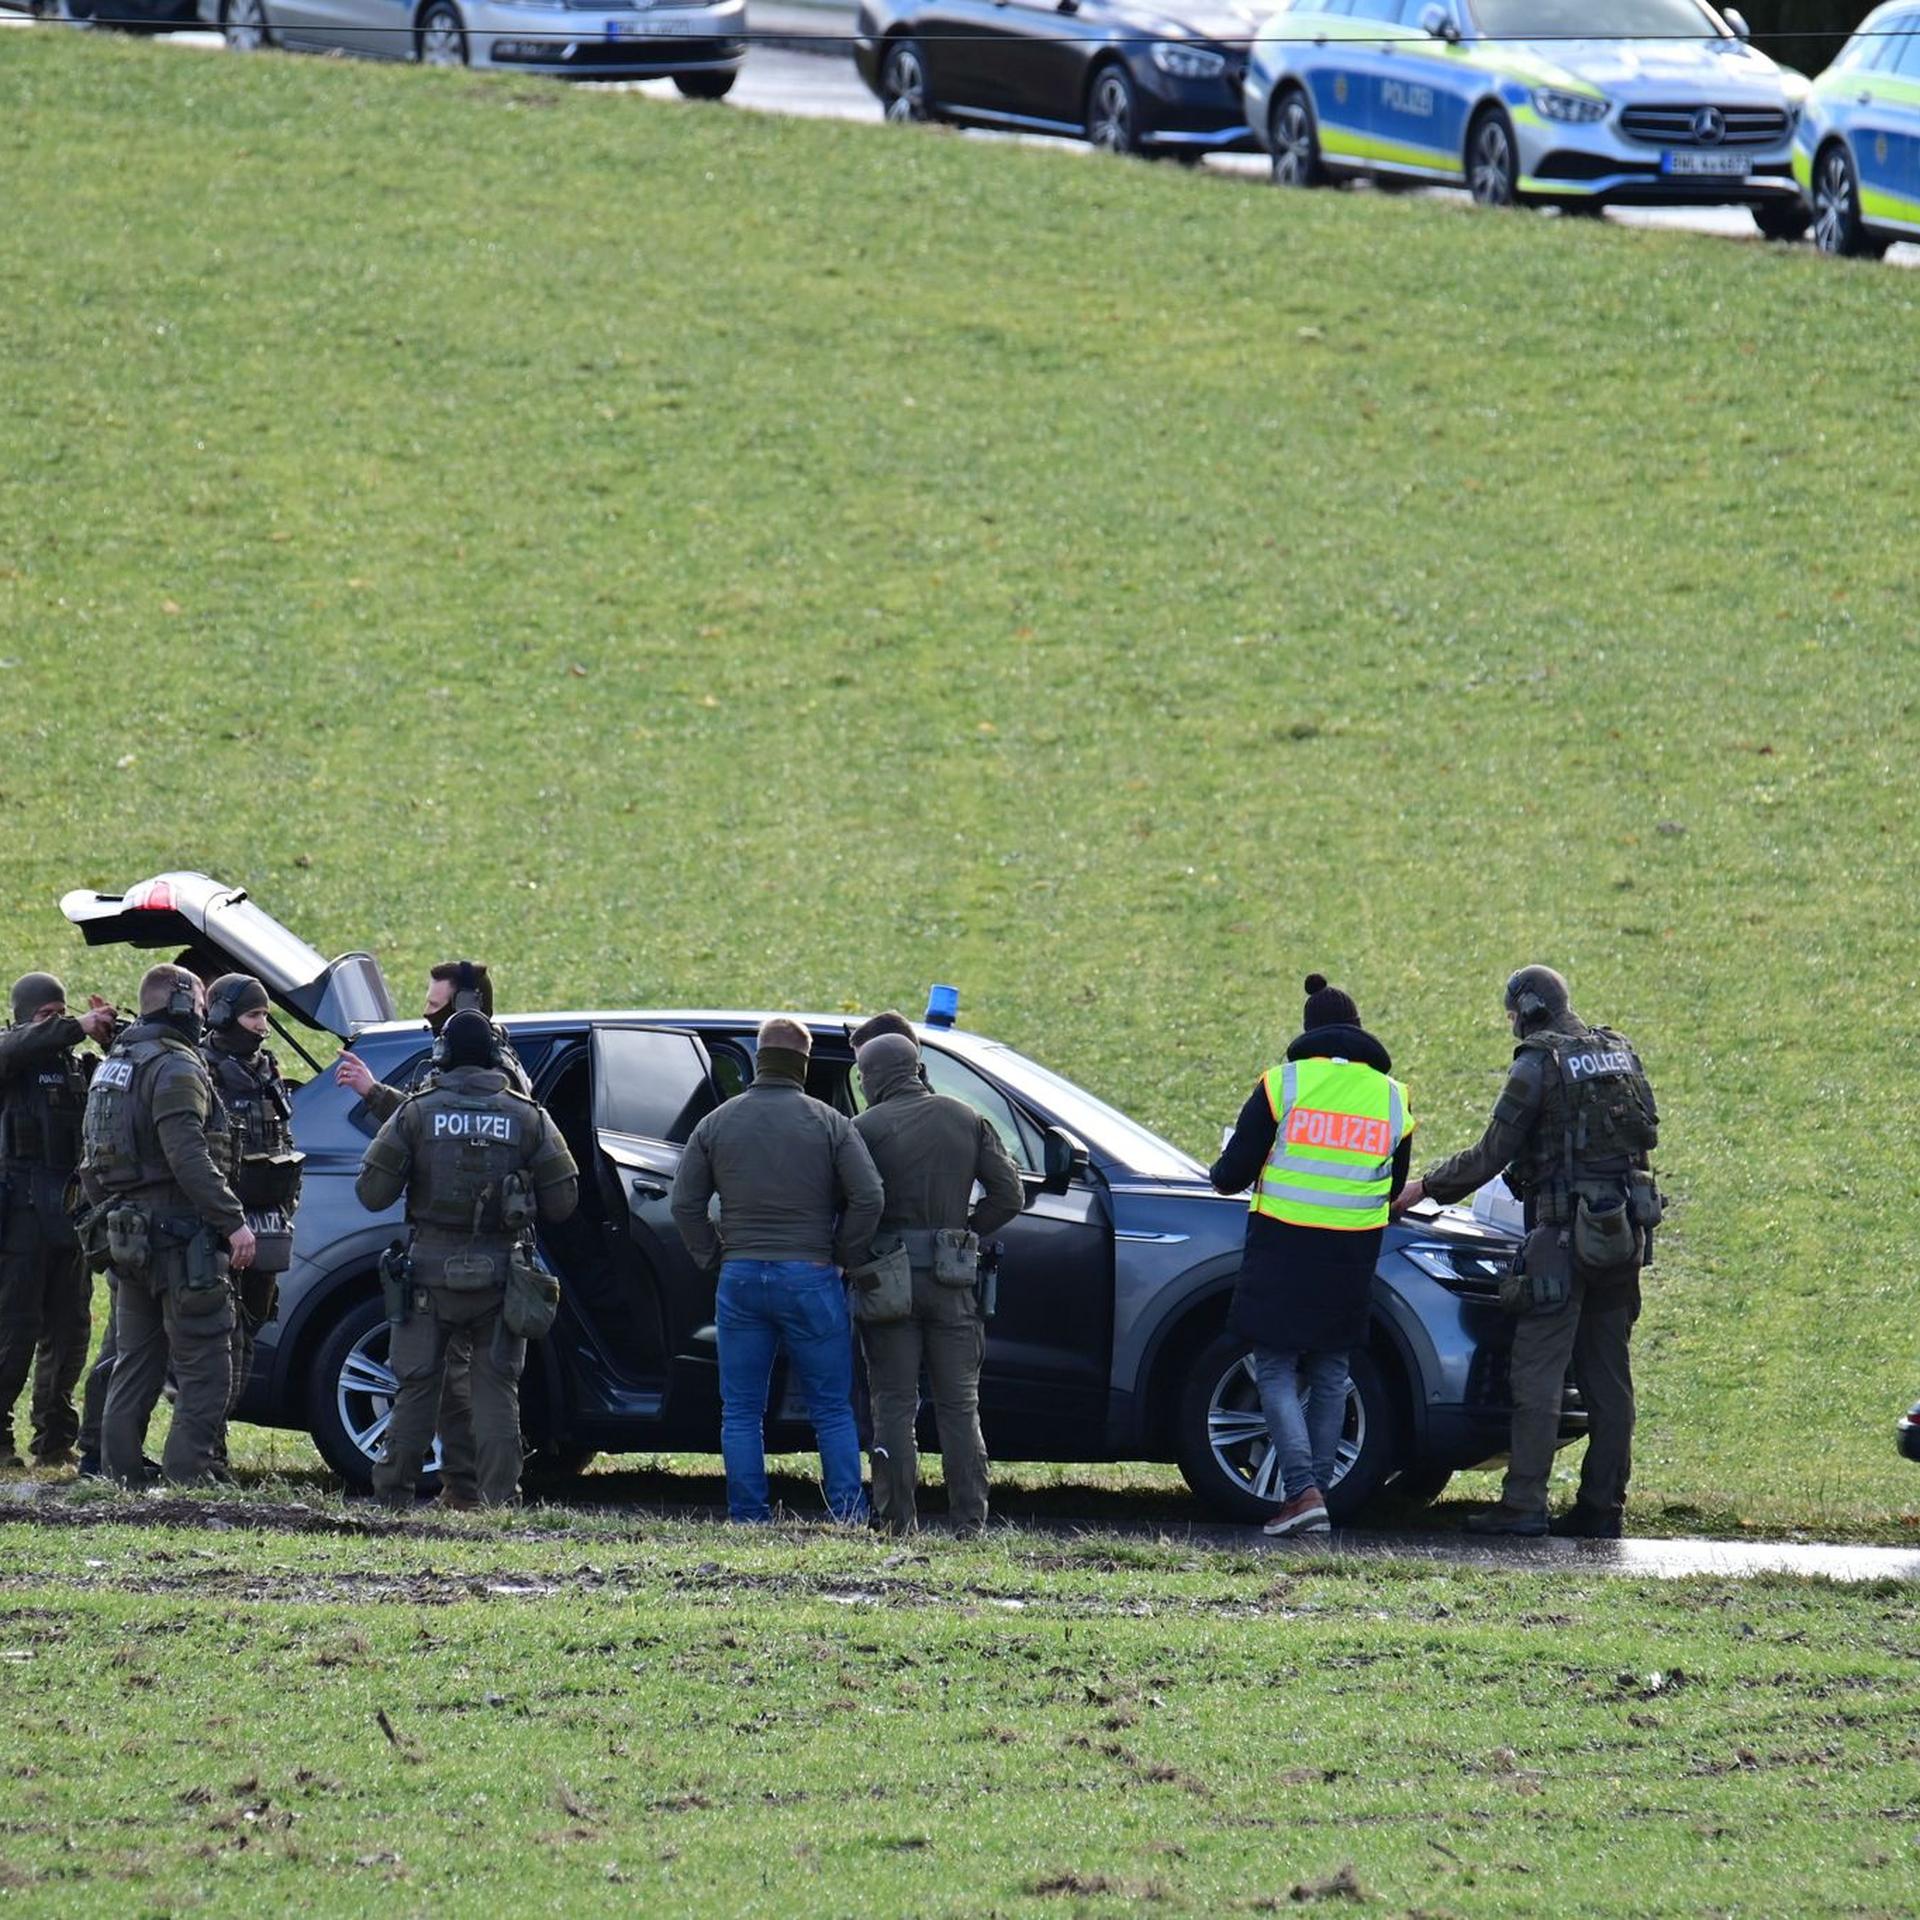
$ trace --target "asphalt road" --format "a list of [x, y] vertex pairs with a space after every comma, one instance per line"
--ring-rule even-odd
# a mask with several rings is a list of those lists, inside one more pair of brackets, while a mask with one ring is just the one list
[[[802, 51], [789, 46], [754, 45], [730, 99], [736, 107], [793, 116], [879, 123], [879, 105], [858, 78], [842, 42], [827, 40], [817, 49]], [[1749, 215], [1736, 207], [1673, 210], [1617, 209], [1604, 216], [1620, 224], [1695, 232], [1761, 245]], [[786, 7], [755, 14], [753, 30], [829, 36], [835, 31], [835, 16], [825, 11]], [[1081, 143], [1025, 135], [968, 132], [961, 137], [986, 141], [1015, 140], [1088, 159], [1095, 158]], [[1203, 163], [1207, 169], [1263, 180], [1267, 171], [1264, 156], [1212, 156]], [[606, 90], [635, 92], [662, 99], [679, 99], [670, 81], [615, 83]], [[169, 44], [183, 48], [220, 51], [218, 34], [194, 32], [168, 36]], [[1886, 257], [1887, 265], [1920, 268], [1920, 245], [1895, 245]], [[1464, 192], [1433, 188], [1426, 197], [1465, 203]], [[0, 14], [0, 26], [29, 26], [24, 15]]]

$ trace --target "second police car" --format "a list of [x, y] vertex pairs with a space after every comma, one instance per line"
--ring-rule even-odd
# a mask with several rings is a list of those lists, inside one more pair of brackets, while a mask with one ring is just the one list
[[1249, 124], [1270, 155], [1276, 184], [1302, 186], [1364, 175], [1382, 183], [1466, 185], [1481, 205], [1543, 204], [1590, 212], [1606, 205], [1745, 204], [1768, 238], [1797, 238], [1809, 222], [1791, 171], [1791, 141], [1808, 83], [1748, 45], [1745, 21], [1694, 0], [1621, 0], [1598, 8], [1583, 0], [1292, 0], [1267, 22], [1250, 58], [1243, 92]]
[[1877, 258], [1893, 240], [1920, 241], [1920, 5], [1898, 0], [1867, 16], [1834, 63], [1815, 82], [1794, 140], [1794, 173], [1812, 205], [1814, 239], [1823, 252]]

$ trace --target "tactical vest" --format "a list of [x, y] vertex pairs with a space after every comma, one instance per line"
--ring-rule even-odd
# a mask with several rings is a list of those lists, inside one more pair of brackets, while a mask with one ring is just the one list
[[1395, 1154], [1412, 1127], [1402, 1086], [1368, 1065], [1342, 1059], [1308, 1058], [1269, 1070], [1262, 1082], [1278, 1127], [1274, 1144], [1253, 1191], [1250, 1211], [1291, 1225], [1358, 1232], [1386, 1226]]
[[438, 1082], [409, 1099], [410, 1125], [413, 1135], [412, 1167], [407, 1188], [406, 1216], [414, 1225], [475, 1238], [510, 1238], [514, 1232], [503, 1213], [508, 1177], [529, 1168], [542, 1140], [541, 1112], [532, 1100], [503, 1088], [495, 1093], [456, 1091]]
[[1587, 1184], [1618, 1187], [1628, 1172], [1644, 1168], [1658, 1141], [1658, 1117], [1653, 1092], [1632, 1045], [1618, 1032], [1597, 1026], [1570, 1033], [1547, 1029], [1523, 1039], [1519, 1051], [1545, 1054], [1542, 1106], [1538, 1122], [1507, 1173], [1508, 1184], [1524, 1199], [1534, 1201], [1539, 1220], [1563, 1225], [1571, 1216], [1573, 1190]]
[[83, 1116], [89, 1083], [76, 1055], [65, 1050], [30, 1072], [13, 1077], [0, 1086], [0, 1161], [8, 1170], [47, 1169], [64, 1174], [76, 1168], [81, 1158]]
[[264, 1049], [249, 1062], [210, 1046], [202, 1049], [202, 1056], [228, 1119], [237, 1152], [244, 1154], [279, 1154], [292, 1150], [291, 1104], [272, 1054]]
[[[162, 1062], [170, 1055], [184, 1054], [204, 1072], [198, 1053], [184, 1042], [143, 1035], [123, 1039], [95, 1072], [88, 1094], [81, 1128], [84, 1164], [104, 1188], [119, 1192], [174, 1182], [151, 1115], [153, 1080]], [[206, 1129], [210, 1157], [224, 1176], [231, 1171], [232, 1153], [227, 1121], [217, 1096], [212, 1099]]]

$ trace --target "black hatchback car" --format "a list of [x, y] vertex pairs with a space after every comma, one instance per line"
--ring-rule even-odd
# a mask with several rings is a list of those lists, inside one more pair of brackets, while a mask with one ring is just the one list
[[1146, 0], [861, 0], [854, 51], [856, 66], [892, 121], [944, 120], [990, 128], [1077, 137], [1116, 152], [1197, 159], [1208, 152], [1254, 150], [1255, 143], [1241, 107], [1241, 79], [1258, 15], [1219, 4], [1153, 6]]
[[[982, 1425], [999, 1460], [1174, 1460], [1207, 1505], [1232, 1518], [1260, 1518], [1274, 1506], [1274, 1467], [1245, 1349], [1224, 1327], [1244, 1234], [1246, 1203], [1213, 1194], [1200, 1163], [1099, 1099], [1003, 1044], [941, 1024], [920, 1029], [929, 1079], [989, 1117], [1023, 1171], [1029, 1204], [1000, 1235], [1005, 1248], [981, 1387]], [[693, 1269], [669, 1217], [668, 1196], [682, 1145], [701, 1116], [751, 1082], [760, 1011], [555, 1012], [506, 1018], [514, 1047], [582, 1168], [582, 1203], [574, 1219], [542, 1235], [542, 1257], [563, 1283], [561, 1319], [528, 1360], [522, 1419], [530, 1449], [551, 1469], [579, 1469], [599, 1451], [717, 1451], [719, 1418], [712, 1278]], [[398, 1021], [379, 965], [363, 952], [328, 961], [239, 892], [197, 873], [169, 873], [118, 894], [71, 892], [61, 907], [91, 943], [189, 951], [202, 970], [254, 972], [276, 1000], [282, 1037], [314, 1072], [294, 1097], [293, 1130], [308, 1164], [279, 1320], [262, 1331], [242, 1418], [305, 1431], [349, 1483], [367, 1484], [395, 1398], [375, 1268], [399, 1216], [367, 1214], [352, 1187], [375, 1121], [303, 1045], [288, 1020], [351, 1042], [380, 1079], [403, 1084], [426, 1065], [430, 1036], [422, 1023]], [[1401, 1492], [1430, 1498], [1456, 1469], [1487, 1463], [1506, 1445], [1508, 1325], [1496, 1295], [1513, 1240], [1465, 1214], [1434, 1209], [1389, 1228], [1378, 1272], [1369, 1345], [1356, 1355], [1332, 1508], [1348, 1518], [1391, 1481]], [[814, 1015], [810, 1092], [850, 1114], [861, 1103], [845, 1015]], [[801, 1409], [776, 1381], [776, 1448], [811, 1448]], [[1570, 1390], [1562, 1437], [1581, 1433], [1585, 1420]]]

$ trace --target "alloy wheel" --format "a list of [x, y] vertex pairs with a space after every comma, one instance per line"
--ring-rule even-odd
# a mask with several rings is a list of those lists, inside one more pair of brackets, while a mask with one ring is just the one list
[[926, 75], [918, 49], [912, 46], [897, 46], [889, 53], [883, 79], [884, 118], [890, 123], [903, 124], [923, 122], [928, 118]]
[[229, 0], [224, 19], [224, 42], [231, 51], [244, 52], [260, 51], [269, 44], [263, 0]]
[[423, 65], [438, 67], [459, 67], [467, 64], [466, 36], [458, 15], [449, 6], [437, 5], [429, 10], [420, 29], [420, 60]]
[[1469, 187], [1474, 202], [1485, 207], [1505, 207], [1514, 204], [1516, 172], [1512, 136], [1504, 117], [1497, 113], [1489, 113], [1479, 124], [1473, 136], [1469, 167]]
[[[352, 1347], [341, 1366], [336, 1391], [336, 1408], [342, 1430], [371, 1464], [385, 1459], [385, 1435], [390, 1426], [400, 1382], [386, 1361], [391, 1326], [380, 1320]], [[436, 1475], [442, 1467], [441, 1439], [436, 1433], [423, 1471]]]
[[[1240, 1357], [1213, 1386], [1207, 1409], [1207, 1436], [1217, 1468], [1230, 1481], [1240, 1483], [1258, 1500], [1277, 1503], [1280, 1461], [1277, 1449], [1272, 1445], [1258, 1392], [1251, 1354]], [[1327, 1494], [1347, 1476], [1365, 1446], [1367, 1434], [1365, 1405], [1350, 1383], [1342, 1432], [1337, 1445], [1332, 1483], [1321, 1491]]]
[[1273, 184], [1285, 187], [1304, 187], [1312, 184], [1317, 174], [1317, 143], [1311, 115], [1303, 99], [1295, 93], [1284, 102], [1276, 118], [1274, 128], [1275, 139], [1271, 167]]
[[1118, 68], [1109, 68], [1098, 77], [1093, 90], [1088, 123], [1089, 140], [1097, 149], [1117, 153], [1133, 153], [1136, 149], [1133, 124], [1134, 106], [1130, 85]]
[[1853, 250], [1858, 219], [1852, 165], [1844, 148], [1835, 145], [1822, 156], [1814, 184], [1813, 203], [1813, 235], [1818, 250], [1831, 255], [1844, 255]]

